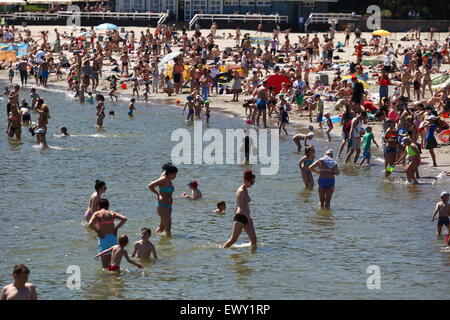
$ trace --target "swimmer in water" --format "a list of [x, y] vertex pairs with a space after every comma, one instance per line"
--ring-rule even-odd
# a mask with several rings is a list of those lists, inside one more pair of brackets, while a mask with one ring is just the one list
[[[151, 191], [157, 195], [157, 205], [156, 209], [160, 217], [160, 224], [156, 231], [160, 233], [165, 232], [167, 236], [171, 237], [171, 228], [172, 222], [171, 215], [172, 211], [173, 197], [172, 195], [175, 189], [173, 185], [173, 181], [177, 175], [178, 169], [170, 163], [166, 163], [162, 168], [163, 172], [160, 178], [150, 183], [148, 187]], [[155, 188], [159, 186], [159, 191]]]
[[99, 210], [99, 209], [98, 205], [102, 195], [103, 194], [105, 193], [107, 189], [106, 184], [104, 181], [97, 180], [95, 181], [95, 185], [94, 187], [96, 191], [90, 196], [89, 201], [88, 207], [85, 213], [85, 220], [89, 222], [91, 217], [93, 213]]
[[292, 139], [297, 146], [297, 151], [300, 152], [302, 147], [300, 141], [304, 141], [305, 148], [307, 145], [308, 147], [307, 140], [312, 140], [313, 136], [314, 138], [314, 133], [312, 132], [307, 133], [309, 134], [298, 134], [294, 135]]
[[310, 189], [312, 190], [314, 186], [314, 180], [312, 174], [312, 173], [309, 167], [313, 164], [315, 157], [315, 150], [314, 146], [307, 146], [305, 149], [305, 156], [301, 158], [298, 164], [300, 168], [303, 180], [305, 185], [305, 189]]
[[37, 300], [37, 295], [35, 286], [31, 283], [27, 282], [29, 277], [30, 271], [25, 265], [21, 264], [14, 266], [12, 275], [14, 280], [14, 282], [4, 287], [3, 288], [0, 294], [0, 300]]
[[111, 117], [115, 117], [115, 113], [112, 109], [110, 112], [109, 110], [109, 116]]
[[193, 199], [197, 199], [202, 198], [202, 194], [200, 190], [198, 188], [198, 182], [195, 180], [191, 182], [188, 185], [192, 191], [192, 193], [190, 196], [188, 193], [184, 193], [181, 195], [185, 198]]
[[238, 239], [243, 229], [245, 230], [251, 242], [251, 247], [256, 248], [257, 244], [257, 240], [256, 233], [254, 228], [253, 221], [250, 216], [250, 212], [249, 203], [252, 201], [248, 194], [248, 190], [255, 182], [256, 177], [251, 170], [245, 170], [243, 178], [243, 184], [237, 189], [236, 193], [237, 203], [234, 220], [234, 224], [232, 234], [228, 241], [224, 244], [224, 248], [228, 248], [234, 244]]
[[436, 207], [433, 213], [432, 218], [432, 222], [436, 220], [436, 216], [439, 212], [439, 216], [437, 226], [437, 235], [441, 235], [442, 227], [442, 226], [446, 226], [450, 234], [450, 223], [449, 219], [450, 215], [450, 206], [449, 202], [450, 194], [446, 191], [445, 191], [441, 193], [440, 198], [441, 196], [441, 201], [436, 204]]
[[128, 243], [128, 237], [125, 235], [120, 235], [119, 240], [118, 239], [119, 244], [115, 245], [110, 248], [103, 251], [95, 256], [95, 259], [102, 256], [102, 257], [109, 254], [111, 255], [111, 263], [108, 267], [108, 271], [120, 271], [120, 264], [123, 257], [130, 263], [141, 269], [143, 265], [134, 261], [130, 259], [127, 252], [125, 248]]
[[131, 256], [132, 258], [136, 256], [137, 254], [137, 258], [142, 259], [149, 259], [152, 253], [155, 259], [158, 259], [155, 246], [148, 240], [151, 236], [151, 230], [148, 228], [141, 228], [141, 236], [142, 240], [136, 242], [134, 246], [134, 250]]
[[63, 136], [69, 136], [71, 135], [67, 132], [67, 128], [63, 126], [64, 127], [60, 127], [60, 131]]
[[133, 117], [133, 111], [137, 109], [136, 108], [135, 109], [134, 104], [136, 100], [133, 98], [132, 98], [130, 103], [129, 106], [128, 116]]
[[226, 207], [226, 203], [225, 201], [221, 201], [217, 203], [217, 209], [212, 212], [216, 213], [225, 213]]

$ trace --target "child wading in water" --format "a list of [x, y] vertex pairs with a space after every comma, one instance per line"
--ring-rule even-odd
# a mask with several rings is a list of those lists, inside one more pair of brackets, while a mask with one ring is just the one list
[[187, 106], [188, 109], [188, 115], [186, 121], [194, 121], [194, 103], [192, 102], [192, 98], [193, 97], [189, 96], [187, 97], [187, 101], [182, 112], [183, 115]]
[[132, 98], [130, 104], [129, 103], [129, 108], [128, 115], [131, 117], [133, 117], [133, 111], [137, 109], [134, 107], [135, 99], [136, 98]]
[[108, 249], [96, 255], [95, 258], [108, 254], [110, 252], [112, 252], [111, 263], [109, 267], [108, 268], [109, 271], [120, 271], [120, 264], [123, 257], [131, 264], [135, 265], [139, 268], [143, 268], [143, 265], [136, 262], [130, 259], [127, 252], [124, 248], [128, 243], [128, 237], [125, 235], [121, 235], [118, 240], [119, 244], [115, 245]]
[[142, 228], [141, 230], [141, 234], [142, 240], [136, 242], [134, 246], [134, 250], [131, 256], [131, 257], [135, 257], [137, 253], [137, 258], [142, 259], [146, 259], [150, 258], [151, 253], [155, 259], [158, 258], [156, 252], [155, 246], [148, 240], [151, 236], [151, 230], [148, 228]]
[[281, 136], [281, 130], [284, 130], [285, 134], [288, 135], [288, 133], [286, 129], [285, 130], [285, 126], [289, 121], [289, 116], [287, 111], [286, 111], [284, 107], [280, 107], [280, 112], [279, 119], [278, 124], [279, 122], [279, 133]]
[[192, 194], [190, 195], [186, 193], [183, 193], [182, 196], [186, 198], [195, 199], [197, 199], [202, 198], [202, 194], [198, 188], [198, 183], [197, 181], [193, 181], [188, 184], [188, 185], [192, 191]]
[[360, 163], [360, 167], [364, 162], [366, 160], [367, 160], [367, 164], [370, 164], [371, 154], [371, 142], [373, 141], [376, 146], [379, 147], [379, 146], [375, 140], [372, 132], [372, 128], [369, 126], [366, 127], [366, 132], [363, 137], [362, 140], [363, 154], [363, 158]]
[[[444, 225], [446, 226], [450, 233], [449, 223], [450, 223], [449, 219], [450, 215], [450, 206], [448, 203], [450, 195], [448, 192], [445, 191], [441, 193], [440, 198], [441, 196], [441, 201], [436, 204], [436, 207], [433, 213], [432, 217], [432, 221], [436, 220], [436, 214], [439, 213], [438, 223], [437, 224], [437, 235], [441, 235], [442, 227]], [[448, 235], [446, 241], [448, 245], [448, 243], [450, 238]]]
[[332, 121], [330, 117], [330, 113], [326, 112], [324, 115], [326, 119], [324, 122], [327, 126], [327, 129], [326, 132], [329, 143], [331, 141], [331, 137], [330, 133], [333, 129], [334, 127]]
[[221, 201], [217, 203], [217, 209], [212, 212], [216, 213], [225, 213], [226, 207], [226, 203], [225, 201]]

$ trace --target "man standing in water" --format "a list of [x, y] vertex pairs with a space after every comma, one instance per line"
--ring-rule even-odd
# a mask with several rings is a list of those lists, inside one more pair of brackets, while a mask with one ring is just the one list
[[22, 86], [27, 85], [27, 76], [28, 72], [27, 71], [28, 61], [24, 58], [18, 65], [18, 69], [20, 73], [20, 75]]
[[257, 102], [256, 103], [258, 112], [257, 121], [257, 125], [259, 128], [259, 122], [261, 114], [262, 114], [263, 118], [264, 128], [267, 128], [266, 120], [266, 113], [268, 97], [268, 92], [266, 88], [268, 82], [264, 81], [261, 87], [259, 87], [256, 91], [257, 98]]
[[350, 126], [350, 131], [349, 135], [350, 143], [350, 149], [347, 154], [345, 161], [346, 164], [355, 151], [354, 163], [356, 164], [361, 151], [361, 137], [366, 132], [362, 128], [362, 122], [366, 115], [366, 112], [359, 112], [356, 117], [352, 119]]
[[49, 74], [50, 65], [46, 60], [46, 58], [43, 58], [41, 63], [40, 64], [39, 69], [39, 73], [42, 78], [42, 85], [45, 87], [47, 87], [47, 83]]
[[27, 282], [29, 277], [30, 271], [25, 265], [21, 264], [14, 266], [12, 275], [14, 279], [14, 282], [8, 285], [3, 288], [0, 294], [0, 300], [37, 300], [37, 295], [35, 286], [32, 284]]

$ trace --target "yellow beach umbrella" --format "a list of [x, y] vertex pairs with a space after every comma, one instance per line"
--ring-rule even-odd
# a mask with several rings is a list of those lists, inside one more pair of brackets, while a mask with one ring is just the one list
[[392, 34], [389, 31], [381, 29], [377, 30], [376, 30], [372, 32], [372, 35], [379, 36], [389, 36]]

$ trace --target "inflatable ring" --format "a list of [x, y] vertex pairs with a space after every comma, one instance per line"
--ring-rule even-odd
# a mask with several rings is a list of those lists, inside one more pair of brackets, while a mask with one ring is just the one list
[[448, 129], [442, 132], [438, 135], [439, 140], [443, 143], [445, 143], [449, 142], [450, 138], [450, 129]]
[[216, 75], [215, 80], [219, 83], [227, 83], [233, 80], [232, 76], [227, 72], [224, 72]]

